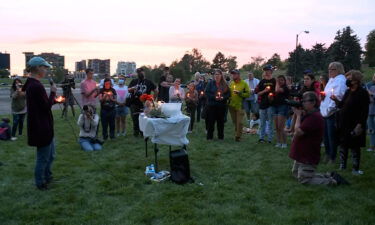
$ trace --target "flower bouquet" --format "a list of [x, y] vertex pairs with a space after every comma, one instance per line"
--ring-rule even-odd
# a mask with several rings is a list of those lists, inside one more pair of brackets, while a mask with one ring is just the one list
[[146, 116], [152, 118], [168, 118], [161, 110], [161, 102], [158, 102], [158, 104], [155, 104], [154, 99], [152, 95], [144, 94], [142, 94], [139, 98], [142, 103], [143, 101], [144, 106], [144, 110], [143, 110]]

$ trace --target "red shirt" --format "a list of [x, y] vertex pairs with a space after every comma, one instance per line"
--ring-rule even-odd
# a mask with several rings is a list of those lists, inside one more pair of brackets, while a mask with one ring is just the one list
[[323, 139], [324, 125], [324, 121], [322, 115], [318, 111], [307, 115], [303, 117], [301, 123], [300, 128], [304, 133], [302, 136], [294, 138], [292, 143], [291, 150], [289, 154], [289, 157], [301, 163], [307, 164], [318, 165], [320, 158], [320, 146]]

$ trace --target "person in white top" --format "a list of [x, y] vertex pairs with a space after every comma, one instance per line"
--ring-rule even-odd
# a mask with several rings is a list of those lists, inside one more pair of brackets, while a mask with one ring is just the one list
[[248, 79], [245, 79], [245, 82], [249, 85], [250, 91], [250, 97], [245, 99], [243, 104], [247, 117], [248, 121], [250, 121], [252, 112], [254, 114], [259, 113], [259, 106], [257, 100], [258, 95], [254, 93], [254, 91], [256, 87], [259, 83], [260, 82], [259, 79], [255, 78], [253, 73], [250, 70], [248, 73]]
[[336, 132], [336, 124], [335, 126], [337, 108], [335, 102], [331, 98], [332, 95], [336, 96], [337, 99], [341, 101], [347, 89], [345, 76], [343, 74], [345, 73], [343, 64], [339, 62], [331, 62], [328, 67], [329, 76], [329, 80], [324, 90], [325, 95], [324, 99], [321, 103], [320, 107], [320, 111], [324, 119], [325, 125], [324, 136], [325, 154], [326, 152], [325, 160], [331, 162], [329, 163], [334, 163], [336, 158], [337, 153]]
[[97, 130], [99, 122], [99, 116], [95, 113], [95, 109], [94, 106], [90, 105], [84, 105], [83, 108], [82, 114], [79, 116], [77, 124], [80, 127], [79, 140], [80, 145], [83, 151], [95, 151], [103, 149], [101, 144], [97, 139]]
[[185, 93], [184, 89], [180, 87], [181, 81], [179, 78], [177, 78], [174, 83], [173, 86], [170, 87], [169, 92], [169, 103], [182, 103], [185, 97]]
[[116, 115], [116, 124], [117, 136], [123, 135], [124, 137], [126, 134], [126, 117], [129, 113], [129, 109], [125, 106], [126, 100], [127, 95], [128, 97], [128, 86], [125, 85], [125, 76], [123, 75], [119, 75], [118, 86], [117, 84], [114, 88], [117, 94]]

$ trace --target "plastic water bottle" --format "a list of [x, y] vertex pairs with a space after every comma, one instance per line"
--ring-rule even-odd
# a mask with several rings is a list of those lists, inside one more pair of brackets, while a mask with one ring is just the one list
[[150, 172], [155, 173], [155, 169], [154, 164], [151, 164], [150, 167], [151, 172], [150, 170]]

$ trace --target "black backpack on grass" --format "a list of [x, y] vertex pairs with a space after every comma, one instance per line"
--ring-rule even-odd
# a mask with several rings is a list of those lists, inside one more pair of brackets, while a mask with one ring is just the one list
[[190, 176], [190, 169], [188, 155], [185, 148], [177, 150], [173, 151], [170, 151], [170, 172], [171, 176], [170, 179], [174, 182], [178, 184], [184, 184], [188, 182], [193, 182], [193, 180]]

